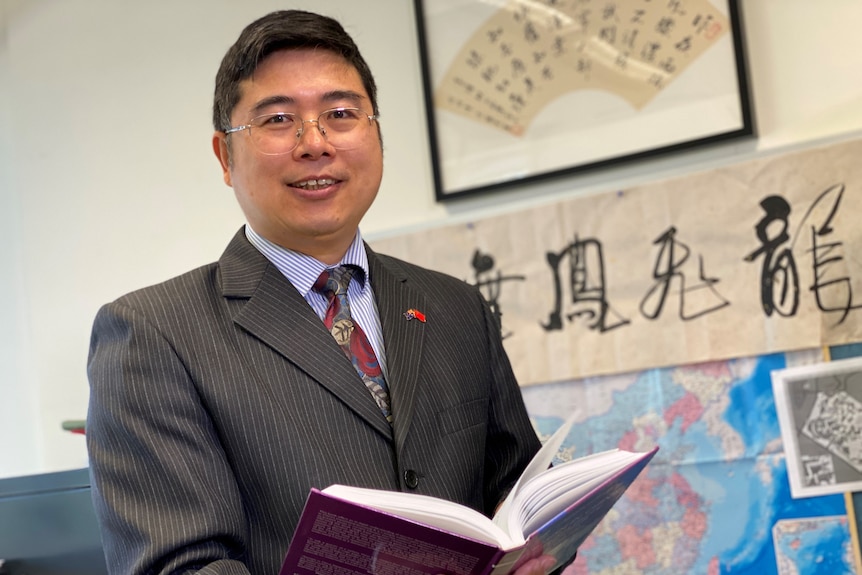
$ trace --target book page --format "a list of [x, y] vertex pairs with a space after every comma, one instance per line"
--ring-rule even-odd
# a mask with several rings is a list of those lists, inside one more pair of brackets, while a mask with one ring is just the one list
[[514, 547], [516, 542], [502, 529], [478, 511], [450, 501], [428, 496], [412, 493], [376, 490], [335, 484], [321, 491], [338, 498], [371, 507], [415, 521], [501, 547], [506, 550]]
[[625, 461], [614, 471], [590, 480], [588, 492], [579, 497], [573, 499], [568, 492], [560, 500], [568, 499], [571, 504], [553, 517], [543, 511], [531, 520], [526, 554], [530, 554], [530, 548], [540, 549], [541, 553], [556, 557], [558, 564], [571, 558], [583, 542], [607, 514], [658, 451], [658, 447], [654, 447], [651, 451], [643, 453], [633, 453], [621, 450], [616, 453], [612, 451], [597, 454], [599, 460], [606, 457], [616, 459], [621, 455], [627, 456]]
[[[548, 473], [538, 476], [524, 486], [521, 496], [516, 499], [514, 504], [519, 510], [518, 524], [525, 535], [532, 533], [603, 483], [631, 462], [641, 459], [643, 455], [614, 449], [581, 459], [571, 461], [551, 469]], [[579, 467], [589, 462], [595, 462], [582, 471], [571, 473], [568, 467]]]
[[509, 530], [510, 516], [513, 512], [512, 507], [512, 501], [517, 495], [522, 485], [538, 475], [548, 470], [553, 460], [575, 421], [581, 413], [576, 410], [543, 445], [541, 449], [537, 452], [495, 514], [492, 521], [508, 534], [514, 540], [523, 542], [524, 538], [522, 529]]

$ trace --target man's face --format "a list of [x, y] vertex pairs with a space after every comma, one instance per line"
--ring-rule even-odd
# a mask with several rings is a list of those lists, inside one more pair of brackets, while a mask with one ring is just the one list
[[[280, 246], [311, 255], [327, 263], [336, 263], [352, 240], [360, 221], [374, 200], [382, 178], [382, 150], [377, 127], [374, 123], [366, 131], [360, 146], [347, 150], [335, 149], [313, 123], [305, 122], [304, 132], [295, 149], [283, 155], [263, 155], [252, 143], [248, 129], [231, 134], [229, 147], [224, 133], [216, 132], [213, 139], [214, 149], [222, 165], [225, 183], [231, 186], [250, 225], [259, 234]], [[254, 117], [273, 112], [290, 112], [305, 120], [316, 120], [322, 111], [338, 107], [356, 107], [372, 115], [372, 106], [357, 71], [340, 56], [325, 50], [300, 49], [275, 52], [262, 61], [252, 76], [241, 83], [241, 98], [231, 114], [231, 126], [245, 125]], [[313, 179], [318, 185], [308, 185]]]

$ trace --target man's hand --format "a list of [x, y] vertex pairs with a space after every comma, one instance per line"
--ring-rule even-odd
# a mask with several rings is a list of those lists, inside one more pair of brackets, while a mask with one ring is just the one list
[[544, 555], [530, 559], [514, 571], [512, 575], [545, 575], [550, 572], [551, 568], [555, 565], [556, 561], [553, 556], [545, 555]]
[[[553, 556], [543, 555], [528, 560], [511, 573], [511, 575], [547, 575], [556, 562], [555, 558]], [[438, 574], [442, 575], [446, 574]]]

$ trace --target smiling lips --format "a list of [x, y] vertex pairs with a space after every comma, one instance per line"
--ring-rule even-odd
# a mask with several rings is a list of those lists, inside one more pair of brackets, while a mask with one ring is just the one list
[[315, 190], [323, 188], [336, 183], [336, 180], [333, 179], [323, 178], [320, 179], [314, 179], [298, 182], [291, 184], [293, 188], [294, 187], [300, 188], [306, 190]]

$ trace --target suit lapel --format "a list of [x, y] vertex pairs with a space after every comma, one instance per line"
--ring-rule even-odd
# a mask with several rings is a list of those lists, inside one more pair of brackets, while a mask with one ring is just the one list
[[[247, 300], [233, 321], [251, 335], [266, 344], [337, 396], [359, 416], [385, 436], [392, 438], [392, 430], [349, 361], [312, 309], [286, 278], [247, 241], [241, 229], [229, 245], [220, 261], [223, 294], [225, 298]], [[274, 386], [277, 382], [265, 381], [265, 385]]]
[[388, 371], [388, 383], [393, 410], [396, 451], [400, 451], [407, 437], [415, 410], [424, 337], [425, 324], [417, 320], [408, 320], [404, 314], [408, 309], [426, 310], [425, 296], [410, 286], [404, 271], [380, 258], [366, 245], [369, 262], [370, 278], [375, 295], [383, 333]]

